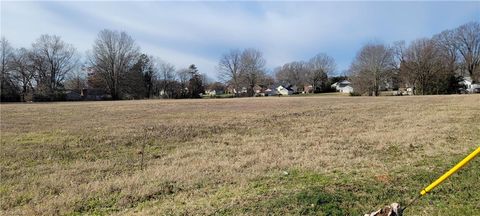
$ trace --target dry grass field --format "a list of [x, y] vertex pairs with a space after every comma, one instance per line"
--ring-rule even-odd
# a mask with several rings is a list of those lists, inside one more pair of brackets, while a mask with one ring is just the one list
[[[370, 212], [387, 204], [408, 200], [480, 144], [480, 95], [454, 95], [448, 96], [380, 97], [288, 97], [186, 100], [161, 100], [8, 104], [1, 104], [1, 176], [0, 187], [1, 215], [105, 215], [267, 215], [357, 215]], [[480, 215], [480, 158], [477, 159], [406, 211], [404, 215]], [[141, 169], [142, 147], [144, 145], [144, 170]]]

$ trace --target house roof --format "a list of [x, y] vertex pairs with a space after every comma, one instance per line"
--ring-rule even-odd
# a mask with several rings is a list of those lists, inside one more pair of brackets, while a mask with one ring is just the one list
[[288, 91], [295, 91], [291, 88], [292, 86], [291, 85], [287, 87], [285, 87], [281, 85], [280, 85], [275, 89], [282, 89], [282, 88], [287, 90]]

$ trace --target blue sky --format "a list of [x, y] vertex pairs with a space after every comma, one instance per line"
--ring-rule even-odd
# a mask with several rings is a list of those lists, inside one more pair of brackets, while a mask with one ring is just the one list
[[115, 30], [125, 31], [131, 35], [141, 47], [143, 51], [174, 64], [179, 69], [194, 63], [200, 70], [213, 78], [217, 77], [215, 68], [221, 54], [231, 49], [256, 48], [263, 52], [269, 70], [288, 62], [298, 60], [306, 60], [318, 53], [323, 52], [334, 57], [337, 63], [337, 74], [347, 69], [360, 47], [369, 42], [375, 41], [389, 43], [400, 40], [410, 41], [418, 38], [429, 37], [444, 30], [453, 28], [470, 21], [480, 21], [480, 2], [294, 2], [177, 2], [131, 1], [112, 2], [108, 1], [92, 1], [9, 2], [1, 1], [1, 35], [6, 37], [15, 47], [29, 47], [32, 42], [43, 33], [60, 35], [65, 41], [74, 45], [83, 56], [90, 49], [99, 31], [105, 28]]

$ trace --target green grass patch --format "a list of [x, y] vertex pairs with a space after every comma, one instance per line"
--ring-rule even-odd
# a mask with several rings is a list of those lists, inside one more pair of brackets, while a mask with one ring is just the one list
[[[406, 203], [416, 196], [422, 188], [426, 186], [446, 171], [445, 167], [450, 168], [464, 156], [456, 156], [448, 160], [436, 159], [421, 161], [413, 167], [405, 167], [405, 170], [393, 172], [388, 182], [383, 182], [373, 177], [350, 173], [321, 174], [306, 170], [293, 170], [286, 175], [280, 174], [263, 177], [252, 181], [246, 191], [230, 193], [222, 189], [222, 194], [230, 194], [227, 199], [240, 196], [243, 202], [237, 205], [219, 209], [218, 213], [227, 215], [244, 214], [303, 215], [361, 215], [375, 210], [394, 202]], [[477, 183], [480, 169], [480, 161], [474, 161], [435, 189], [429, 194], [421, 199], [406, 211], [407, 215], [420, 215], [424, 214], [437, 215], [475, 215], [480, 206], [480, 189]], [[423, 164], [433, 164], [433, 169], [423, 166]]]

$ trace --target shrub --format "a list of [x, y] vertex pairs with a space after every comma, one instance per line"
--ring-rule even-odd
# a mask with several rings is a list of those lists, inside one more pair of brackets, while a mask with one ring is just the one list
[[66, 96], [65, 92], [56, 92], [54, 93], [40, 93], [34, 94], [32, 100], [36, 102], [40, 102], [55, 101], [64, 101], [66, 100]]
[[350, 92], [349, 95], [352, 96], [361, 96], [361, 94], [357, 92]]

